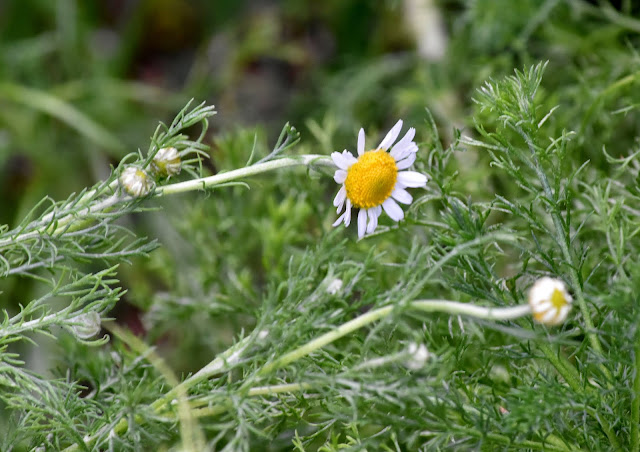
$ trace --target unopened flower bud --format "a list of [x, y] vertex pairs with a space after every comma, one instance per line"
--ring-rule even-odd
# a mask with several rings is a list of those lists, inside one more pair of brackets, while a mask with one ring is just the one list
[[129, 166], [123, 170], [119, 178], [120, 185], [130, 196], [139, 197], [149, 194], [153, 186], [153, 182], [148, 175], [143, 169], [133, 166]]
[[332, 295], [336, 294], [341, 290], [343, 285], [343, 281], [341, 279], [337, 278], [331, 281], [328, 285], [326, 289], [326, 292]]
[[422, 368], [426, 363], [429, 358], [429, 353], [427, 347], [423, 344], [417, 344], [413, 342], [408, 345], [406, 352], [408, 356], [404, 364], [409, 369], [414, 370], [418, 370]]
[[158, 175], [167, 177], [179, 174], [181, 170], [181, 159], [176, 147], [167, 147], [159, 150], [154, 157], [151, 163], [152, 170]]
[[99, 333], [101, 328], [101, 319], [99, 314], [92, 311], [77, 316], [71, 319], [70, 331], [76, 336], [81, 339], [90, 339]]
[[568, 292], [563, 281], [547, 277], [543, 277], [536, 281], [529, 291], [528, 300], [530, 306], [535, 320], [540, 323], [547, 325], [559, 325], [565, 321], [571, 308], [572, 298]]

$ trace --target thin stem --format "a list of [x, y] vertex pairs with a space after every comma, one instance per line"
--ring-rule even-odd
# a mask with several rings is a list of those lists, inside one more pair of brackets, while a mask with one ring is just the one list
[[564, 451], [568, 452], [576, 450], [568, 447], [559, 441], [547, 441], [543, 443], [537, 441], [525, 440], [515, 443], [512, 438], [501, 434], [491, 432], [487, 433], [469, 429], [464, 429], [457, 427], [454, 429], [476, 437], [485, 437], [510, 448], [514, 447], [518, 450], [529, 449], [545, 451]]
[[[397, 305], [390, 305], [373, 310], [347, 322], [294, 350], [267, 364], [257, 373], [260, 377], [300, 359], [356, 330], [388, 316]], [[410, 303], [406, 308], [426, 312], [442, 312], [454, 315], [464, 315], [481, 319], [500, 320], [510, 320], [524, 316], [531, 312], [529, 305], [524, 305], [506, 308], [495, 308], [478, 306], [467, 303], [463, 303], [445, 300], [418, 300]]]
[[[592, 348], [601, 357], [605, 356], [599, 339], [595, 333], [595, 328], [591, 316], [591, 312], [584, 296], [580, 279], [568, 242], [568, 234], [563, 225], [562, 217], [558, 211], [551, 209], [551, 214], [556, 234], [556, 241], [560, 246], [564, 258], [567, 262], [569, 275], [576, 299], [585, 323], [587, 337]], [[547, 358], [575, 391], [580, 392], [580, 380], [577, 369], [565, 360], [561, 360], [551, 349], [548, 345], [544, 344], [541, 349]], [[536, 156], [535, 147], [529, 136], [518, 126], [517, 130], [526, 142], [534, 162], [534, 168], [539, 179], [546, 197], [550, 200], [554, 200], [554, 193], [544, 172]], [[601, 416], [593, 415], [598, 422], [614, 448], [621, 450], [617, 437], [607, 421]], [[613, 377], [604, 364], [600, 363], [600, 368], [610, 387]]]
[[592, 407], [587, 406], [584, 410], [600, 423], [602, 429], [607, 436], [614, 450], [619, 451], [625, 450], [621, 446], [613, 429], [606, 419], [602, 417], [600, 413]]
[[[230, 365], [238, 360], [242, 352], [247, 348], [253, 336], [247, 336], [242, 340], [235, 344], [217, 357], [198, 372], [172, 388], [165, 396], [155, 401], [150, 407], [157, 413], [162, 412], [168, 402], [169, 403], [177, 397], [185, 397], [188, 389], [210, 377], [227, 369]], [[85, 445], [93, 444], [99, 437], [109, 431], [117, 434], [127, 430], [129, 423], [128, 418], [122, 418], [113, 426], [108, 425], [94, 435], [85, 437], [84, 442]], [[70, 452], [78, 450], [79, 444], [74, 444], [64, 449], [64, 452]]]
[[[326, 156], [310, 154], [294, 157], [289, 157], [252, 165], [248, 167], [222, 173], [207, 177], [171, 184], [156, 188], [154, 196], [158, 197], [205, 189], [273, 170], [298, 166], [323, 166], [334, 167], [332, 160]], [[55, 236], [65, 231], [74, 230], [83, 225], [88, 221], [85, 216], [107, 211], [117, 204], [133, 200], [133, 197], [122, 194], [112, 194], [112, 195], [96, 203], [76, 212], [65, 214], [60, 212], [48, 214], [33, 224], [37, 229], [0, 240], [0, 247], [14, 244], [24, 241], [37, 238], [43, 234]], [[114, 190], [117, 186], [116, 180], [104, 188]], [[65, 215], [54, 223], [55, 214]], [[88, 192], [85, 197], [92, 196], [95, 192]]]
[[[567, 238], [567, 232], [564, 227], [562, 217], [558, 211], [551, 209], [551, 215], [556, 233], [556, 241], [560, 247], [564, 258], [569, 265], [569, 275], [576, 300], [583, 317], [585, 324], [587, 337], [591, 346], [600, 357], [605, 356], [599, 339], [595, 333], [595, 327], [593, 323], [590, 310], [585, 299], [580, 280], [573, 257], [570, 250]], [[535, 147], [528, 134], [523, 131], [521, 127], [516, 127], [519, 134], [524, 138], [531, 153], [532, 158], [535, 164], [534, 168], [541, 183], [546, 197], [550, 200], [554, 200], [554, 193], [549, 183], [548, 179], [539, 162], [536, 156]], [[600, 363], [600, 367], [608, 382], [613, 381], [612, 375], [604, 365]]]
[[549, 362], [555, 367], [558, 372], [572, 389], [579, 394], [584, 394], [584, 389], [581, 383], [580, 376], [576, 369], [564, 358], [560, 356], [546, 343], [542, 343], [537, 346], [543, 353]]
[[299, 166], [307, 166], [318, 165], [334, 167], [335, 166], [331, 159], [327, 156], [310, 154], [296, 157], [288, 157], [257, 164], [203, 178], [191, 180], [159, 187], [155, 191], [156, 196], [162, 196], [199, 190], [203, 190], [221, 184], [277, 169]]
[[[36, 223], [36, 228], [38, 223], [43, 225], [32, 231], [7, 238], [0, 241], [0, 247], [14, 244], [20, 242], [36, 238], [43, 234], [54, 236], [69, 230], [69, 225], [76, 220], [80, 225], [87, 221], [86, 217], [87, 215], [104, 211], [117, 204], [124, 201], [131, 200], [131, 197], [125, 196], [112, 195], [75, 213], [69, 213], [54, 223], [53, 220], [55, 217], [53, 213], [47, 215], [41, 220]], [[53, 225], [56, 229], [50, 230]]]
[[[290, 352], [278, 359], [266, 365], [258, 372], [258, 376], [266, 375], [270, 372], [306, 356], [351, 332], [370, 324], [391, 314], [396, 305], [389, 305], [369, 312], [358, 317]], [[527, 315], [531, 312], [529, 305], [523, 305], [506, 308], [496, 308], [479, 306], [446, 300], [417, 300], [408, 305], [409, 309], [426, 312], [443, 312], [455, 315], [465, 315], [481, 319], [500, 320], [511, 320]], [[161, 412], [173, 399], [195, 385], [214, 375], [222, 372], [239, 359], [243, 351], [249, 346], [252, 336], [248, 336], [216, 358], [198, 372], [170, 390], [165, 396], [155, 402], [151, 406], [157, 413]], [[246, 391], [251, 395], [263, 395], [280, 391], [303, 390], [305, 385], [299, 384], [255, 387]], [[128, 420], [123, 418], [111, 429], [115, 434], [125, 431], [128, 427]], [[219, 414], [227, 409], [223, 406], [214, 407], [204, 415]], [[84, 445], [93, 444], [103, 432], [85, 438]], [[79, 445], [75, 444], [64, 450], [68, 452], [77, 450]]]
[[242, 354], [250, 344], [253, 337], [248, 335], [247, 337], [235, 344], [217, 357], [195, 374], [188, 378], [168, 392], [165, 396], [153, 403], [152, 407], [157, 410], [163, 405], [172, 401], [179, 392], [187, 390], [199, 383], [213, 376], [221, 373], [237, 362]]

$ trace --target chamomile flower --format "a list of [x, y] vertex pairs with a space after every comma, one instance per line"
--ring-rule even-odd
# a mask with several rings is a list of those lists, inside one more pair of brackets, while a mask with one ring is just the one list
[[376, 148], [365, 152], [365, 129], [360, 129], [357, 142], [357, 158], [349, 151], [331, 153], [332, 160], [338, 168], [334, 175], [334, 181], [342, 185], [333, 202], [339, 215], [346, 206], [345, 212], [341, 214], [333, 226], [343, 223], [348, 227], [351, 221], [351, 207], [358, 209], [358, 238], [371, 233], [376, 229], [379, 217], [383, 210], [395, 221], [404, 219], [404, 213], [398, 203], [409, 204], [414, 200], [405, 188], [426, 187], [427, 176], [414, 171], [406, 171], [414, 163], [418, 147], [414, 141], [415, 129], [411, 128], [398, 142], [394, 144], [400, 133], [403, 122], [399, 120]]
[[544, 277], [537, 280], [529, 290], [528, 301], [532, 311], [534, 319], [538, 322], [548, 325], [557, 325], [562, 323], [566, 319], [571, 308], [572, 296], [569, 294], [563, 281], [548, 277]]

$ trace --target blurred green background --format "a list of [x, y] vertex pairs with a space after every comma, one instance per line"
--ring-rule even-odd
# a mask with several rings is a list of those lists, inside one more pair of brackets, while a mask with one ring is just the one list
[[[639, 134], [637, 81], [640, 59], [636, 51], [640, 38], [640, 3], [632, 1], [605, 2], [574, 0], [386, 0], [268, 1], [106, 0], [93, 2], [72, 0], [0, 0], [0, 223], [14, 225], [45, 195], [60, 200], [104, 178], [123, 156], [139, 148], [145, 151], [158, 120], [170, 121], [189, 99], [211, 103], [218, 108], [206, 140], [213, 149], [204, 170], [209, 174], [245, 165], [255, 141], [259, 155], [266, 155], [287, 120], [303, 134], [299, 152], [324, 153], [354, 147], [357, 130], [364, 126], [372, 142], [399, 118], [418, 129], [418, 139], [429, 143], [425, 107], [431, 111], [447, 146], [457, 128], [472, 135], [475, 106], [471, 98], [487, 77], [499, 78], [525, 66], [549, 60], [544, 82], [548, 107], [562, 106], [549, 121], [557, 136], [564, 129], [578, 131], [575, 161], [593, 160], [596, 169], [603, 161], [602, 146], [612, 155], [627, 155]], [[128, 225], [140, 234], [158, 238], [163, 247], [151, 256], [119, 269], [128, 294], [112, 315], [155, 344], [164, 344], [176, 370], [195, 370], [244, 327], [252, 328], [253, 309], [260, 304], [260, 292], [269, 281], [285, 278], [289, 259], [328, 233], [335, 215], [330, 203], [337, 187], [327, 178], [314, 180], [296, 172], [257, 178], [250, 193], [240, 187], [155, 203], [164, 210], [130, 218]], [[481, 199], [497, 191], [518, 189], [510, 182], [492, 178], [472, 163], [486, 156], [471, 153], [459, 165], [468, 167], [459, 190]], [[15, 310], [19, 303], [32, 299], [38, 291], [31, 280], [4, 280], [0, 307]]]

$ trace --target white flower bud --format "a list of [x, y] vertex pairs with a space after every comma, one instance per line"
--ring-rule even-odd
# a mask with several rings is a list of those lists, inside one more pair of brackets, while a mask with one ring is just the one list
[[404, 364], [408, 369], [413, 370], [418, 370], [422, 368], [428, 360], [430, 355], [427, 348], [424, 344], [417, 344], [413, 342], [408, 345], [406, 352], [408, 356]]
[[92, 311], [76, 316], [71, 319], [70, 331], [76, 336], [81, 339], [90, 339], [99, 333], [101, 328], [101, 319], [99, 314]]
[[151, 190], [153, 186], [153, 182], [148, 175], [143, 169], [133, 166], [129, 166], [123, 170], [119, 178], [120, 184], [123, 188], [130, 196], [137, 197], [146, 196]]
[[572, 296], [569, 294], [563, 281], [547, 277], [543, 277], [536, 281], [529, 291], [528, 300], [530, 306], [535, 320], [540, 323], [547, 325], [559, 325], [565, 321], [571, 308]]
[[157, 174], [163, 176], [171, 176], [179, 174], [181, 170], [181, 159], [176, 147], [169, 147], [167, 148], [163, 148], [158, 151], [151, 162], [151, 169]]
[[342, 288], [343, 284], [343, 280], [336, 278], [331, 281], [328, 285], [326, 289], [326, 292], [332, 295], [334, 295], [339, 292]]

